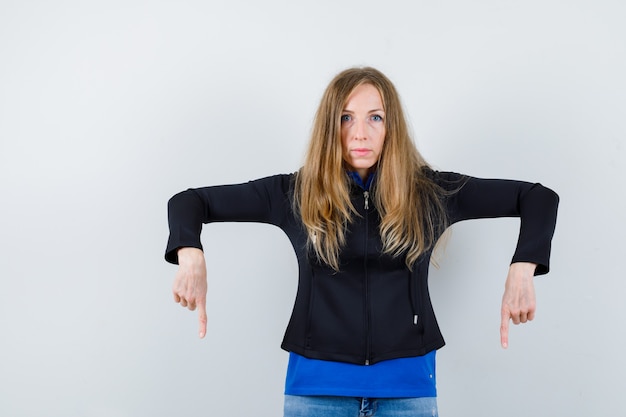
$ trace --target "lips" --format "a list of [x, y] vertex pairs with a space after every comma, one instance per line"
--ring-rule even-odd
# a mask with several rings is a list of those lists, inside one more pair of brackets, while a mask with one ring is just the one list
[[351, 150], [351, 153], [356, 156], [366, 156], [370, 154], [372, 152], [371, 149], [365, 148], [357, 148]]

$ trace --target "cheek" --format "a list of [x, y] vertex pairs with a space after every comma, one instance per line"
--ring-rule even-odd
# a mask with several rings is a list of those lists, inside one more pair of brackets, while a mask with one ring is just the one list
[[344, 150], [347, 148], [347, 141], [348, 143], [347, 136], [348, 138], [348, 133], [346, 128], [342, 128], [341, 131], [341, 145]]
[[382, 151], [382, 149], [384, 145], [386, 133], [384, 128], [383, 128], [381, 133], [380, 131], [379, 142], [379, 151]]

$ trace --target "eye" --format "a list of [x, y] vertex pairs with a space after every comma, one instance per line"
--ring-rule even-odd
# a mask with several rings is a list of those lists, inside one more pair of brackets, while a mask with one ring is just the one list
[[383, 120], [382, 116], [377, 114], [375, 114], [371, 116], [371, 119], [376, 122], [382, 122]]
[[342, 115], [340, 120], [341, 120], [342, 123], [350, 121], [352, 119], [351, 115], [347, 114], [343, 114], [345, 115]]

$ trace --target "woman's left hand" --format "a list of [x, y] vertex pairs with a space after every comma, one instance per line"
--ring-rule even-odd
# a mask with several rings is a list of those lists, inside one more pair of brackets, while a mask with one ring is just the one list
[[502, 299], [501, 316], [501, 326], [500, 331], [502, 348], [508, 348], [508, 340], [509, 322], [511, 319], [515, 325], [526, 322], [534, 319], [536, 307], [536, 300], [533, 280], [536, 264], [527, 262], [517, 262], [510, 265], [505, 287], [505, 291]]

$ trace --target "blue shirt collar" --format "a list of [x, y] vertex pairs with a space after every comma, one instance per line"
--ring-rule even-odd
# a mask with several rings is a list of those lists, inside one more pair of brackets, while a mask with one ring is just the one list
[[347, 174], [353, 179], [356, 184], [364, 190], [369, 190], [371, 185], [373, 181], [376, 176], [376, 172], [373, 172], [369, 174], [367, 179], [364, 183], [360, 176], [357, 172], [353, 171], [347, 171]]

